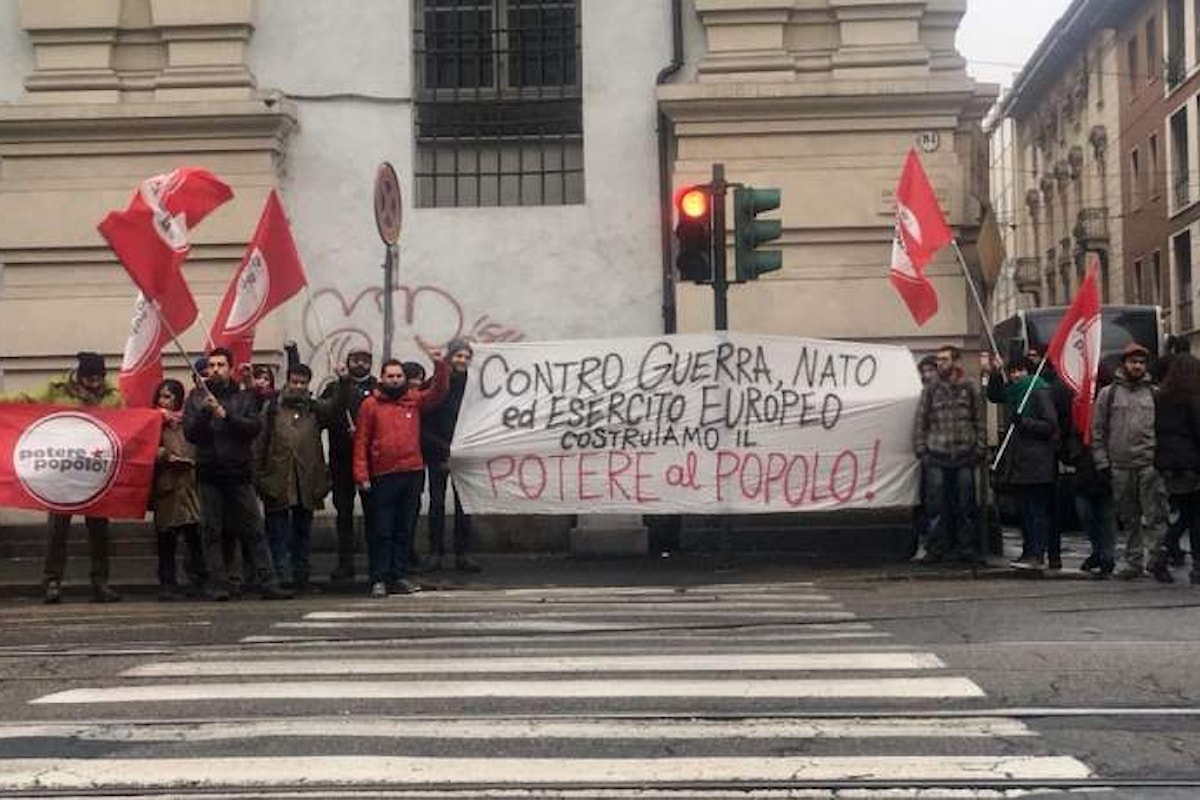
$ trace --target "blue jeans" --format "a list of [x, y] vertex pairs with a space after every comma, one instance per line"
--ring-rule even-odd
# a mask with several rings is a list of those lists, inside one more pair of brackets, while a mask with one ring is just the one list
[[392, 583], [407, 577], [415, 508], [419, 502], [423, 481], [423, 470], [373, 476], [369, 499], [372, 511], [368, 516], [369, 534], [369, 568], [371, 583]]
[[958, 556], [970, 559], [978, 557], [980, 544], [976, 520], [975, 471], [974, 467], [947, 467], [927, 466], [923, 469], [925, 514], [927, 520], [926, 553], [932, 557], [941, 558]]
[[1023, 544], [1021, 556], [1040, 560], [1044, 558], [1051, 526], [1051, 516], [1054, 512], [1054, 483], [1046, 484], [1018, 485], [1015, 488], [1018, 500]]
[[1106, 493], [1077, 493], [1075, 499], [1077, 512], [1081, 525], [1091, 544], [1091, 554], [1099, 558], [1112, 562], [1115, 558], [1115, 509], [1111, 496]]
[[297, 584], [308, 584], [310, 573], [310, 537], [313, 520], [313, 512], [300, 504], [290, 508], [266, 512], [266, 529], [276, 578], [282, 581], [290, 577]]

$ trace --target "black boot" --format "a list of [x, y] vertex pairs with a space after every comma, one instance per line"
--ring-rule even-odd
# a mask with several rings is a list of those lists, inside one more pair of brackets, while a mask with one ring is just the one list
[[1097, 554], [1094, 553], [1089, 555], [1080, 566], [1080, 570], [1086, 572], [1090, 572], [1099, 568], [1101, 560]]

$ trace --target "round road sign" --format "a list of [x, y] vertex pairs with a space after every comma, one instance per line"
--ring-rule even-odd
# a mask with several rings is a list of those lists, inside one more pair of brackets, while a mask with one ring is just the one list
[[402, 216], [401, 190], [395, 171], [390, 163], [384, 162], [379, 167], [375, 181], [374, 200], [375, 218], [379, 234], [386, 245], [395, 245], [400, 235]]

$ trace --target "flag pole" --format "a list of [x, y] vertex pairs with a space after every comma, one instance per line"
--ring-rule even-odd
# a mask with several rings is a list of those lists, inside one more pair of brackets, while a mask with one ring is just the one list
[[971, 291], [972, 296], [983, 323], [985, 333], [993, 352], [997, 357], [1003, 359], [995, 338], [989, 316], [984, 306], [980, 295], [968, 268], [956, 236], [951, 241], [958, 262], [962, 270], [965, 279]]
[[[331, 376], [337, 377], [336, 366], [333, 357], [327, 332], [313, 294], [311, 287], [306, 279], [304, 284], [309, 306], [312, 310], [313, 316], [321, 342], [325, 347], [328, 369]], [[348, 428], [352, 433], [355, 428], [355, 422], [350, 410], [346, 407], [345, 412]]]
[[200, 386], [204, 386], [204, 380], [196, 368], [194, 363], [190, 355], [180, 340], [178, 334], [166, 319], [161, 310], [157, 301], [147, 299], [147, 301], [152, 307], [161, 323], [167, 331], [183, 358], [186, 366], [192, 374], [195, 385]]

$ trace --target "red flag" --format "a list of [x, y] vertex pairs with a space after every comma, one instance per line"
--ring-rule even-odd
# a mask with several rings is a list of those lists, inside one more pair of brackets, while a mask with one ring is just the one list
[[147, 300], [144, 294], [139, 292], [134, 306], [130, 334], [126, 343], [118, 380], [118, 388], [127, 407], [136, 408], [147, 408], [155, 405], [152, 393], [164, 377], [161, 355], [162, 348], [171, 340], [170, 333], [160, 319], [157, 304]]
[[897, 208], [892, 260], [890, 268], [890, 280], [908, 307], [917, 325], [922, 325], [938, 311], [938, 299], [933, 285], [924, 275], [924, 269], [938, 251], [952, 241], [953, 235], [940, 209], [936, 196], [915, 152], [910, 149], [895, 194]]
[[244, 364], [251, 360], [256, 325], [268, 313], [289, 299], [307, 285], [307, 279], [284, 210], [276, 193], [273, 189], [268, 196], [256, 230], [228, 287], [211, 328], [210, 338], [216, 346], [229, 348], [233, 353], [235, 363]]
[[165, 326], [178, 335], [194, 322], [197, 316], [196, 304], [182, 274], [181, 266], [189, 249], [188, 233], [210, 213], [232, 197], [232, 191], [207, 170], [183, 167], [142, 181], [125, 210], [111, 212], [99, 223], [98, 228], [137, 286], [147, 298], [157, 303]]
[[1071, 415], [1073, 423], [1087, 445], [1091, 439], [1091, 419], [1096, 380], [1101, 354], [1102, 331], [1100, 295], [1097, 284], [1098, 259], [1092, 255], [1085, 277], [1073, 302], [1064, 315], [1049, 344], [1047, 355], [1063, 381], [1074, 393]]
[[0, 404], [0, 506], [111, 518], [140, 519], [145, 516], [159, 442], [162, 420], [160, 411], [144, 409], [118, 410], [26, 404]]

